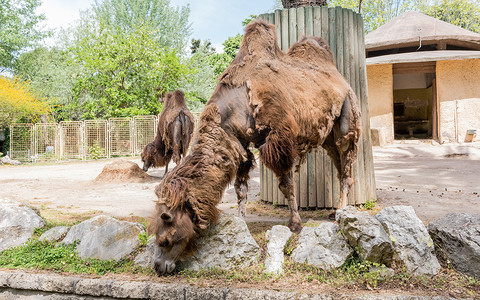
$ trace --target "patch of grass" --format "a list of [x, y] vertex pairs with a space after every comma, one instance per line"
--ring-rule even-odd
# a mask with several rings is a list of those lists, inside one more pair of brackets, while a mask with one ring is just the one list
[[142, 231], [144, 232], [140, 232], [138, 236], [138, 239], [140, 243], [140, 247], [144, 247], [147, 246], [149, 237], [147, 233], [145, 232], [147, 231]]
[[51, 229], [55, 227], [61, 226], [65, 226], [69, 227], [79, 223], [79, 221], [70, 221], [72, 222], [64, 221], [53, 221], [45, 220], [45, 226], [41, 228], [35, 228], [34, 230], [33, 237], [36, 238], [40, 237], [42, 234]]
[[370, 199], [372, 200], [367, 200], [363, 206], [365, 209], [370, 210], [374, 209], [376, 205], [376, 199]]
[[297, 247], [297, 243], [299, 238], [299, 235], [295, 234], [292, 234], [292, 235], [286, 243], [284, 247], [284, 254], [287, 256], [291, 256], [293, 252], [293, 250]]
[[102, 260], [91, 258], [85, 259], [81, 259], [75, 251], [76, 244], [71, 245], [57, 244], [49, 242], [41, 242], [37, 240], [31, 240], [24, 245], [6, 250], [0, 253], [0, 266], [7, 268], [16, 268], [46, 270], [61, 272], [102, 275], [109, 273], [139, 273], [152, 274], [151, 270], [134, 265], [131, 258], [123, 259], [119, 261], [109, 260]]

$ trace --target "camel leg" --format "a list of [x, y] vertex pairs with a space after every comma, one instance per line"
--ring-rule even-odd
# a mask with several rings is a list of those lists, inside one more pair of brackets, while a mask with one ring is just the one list
[[167, 159], [166, 163], [164, 176], [165, 178], [165, 176], [168, 172], [169, 159], [168, 161]]
[[241, 163], [237, 171], [236, 178], [234, 185], [237, 197], [238, 209], [239, 215], [243, 218], [246, 214], [246, 208], [248, 188], [249, 172], [253, 167], [254, 155], [246, 148], [247, 154], [247, 161]]
[[338, 172], [338, 178], [340, 182], [340, 197], [337, 209], [346, 207], [348, 202], [348, 193], [353, 182], [352, 175], [352, 168], [355, 156], [355, 145], [351, 139], [349, 134], [342, 136], [341, 135], [339, 127], [335, 124], [334, 128], [322, 146], [324, 148], [334, 164]]
[[349, 96], [343, 105], [340, 117], [335, 124], [332, 131], [325, 141], [323, 146], [327, 151], [333, 161], [338, 172], [338, 176], [340, 183], [340, 197], [339, 208], [347, 207], [348, 199], [348, 194], [353, 183], [352, 172], [357, 153], [357, 146], [359, 135], [360, 126], [358, 116], [356, 119], [355, 112], [356, 107]]
[[285, 197], [288, 201], [289, 208], [290, 212], [290, 217], [288, 225], [291, 231], [295, 233], [299, 233], [302, 229], [301, 220], [300, 216], [298, 212], [298, 207], [297, 202], [295, 198], [293, 181], [291, 172], [282, 174], [279, 178], [279, 188]]
[[353, 169], [353, 164], [355, 160], [356, 156], [356, 148], [355, 141], [351, 138], [351, 134], [348, 134], [337, 141], [338, 151], [340, 155], [341, 165], [339, 170], [340, 190], [340, 203], [341, 207], [345, 207], [348, 202], [348, 195], [350, 188], [353, 183], [352, 173]]

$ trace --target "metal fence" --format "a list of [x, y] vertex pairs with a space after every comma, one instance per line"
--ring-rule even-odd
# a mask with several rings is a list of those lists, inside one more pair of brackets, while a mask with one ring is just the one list
[[[109, 158], [115, 156], [133, 156], [141, 154], [145, 145], [153, 141], [157, 132], [158, 116], [151, 115], [120, 118], [113, 118], [106, 120], [64, 121], [57, 123], [46, 123], [28, 124], [18, 123], [10, 125], [10, 149], [8, 153], [11, 158], [19, 161], [30, 162], [68, 160], [82, 160], [104, 158]], [[198, 120], [199, 113], [193, 113], [195, 120]]]

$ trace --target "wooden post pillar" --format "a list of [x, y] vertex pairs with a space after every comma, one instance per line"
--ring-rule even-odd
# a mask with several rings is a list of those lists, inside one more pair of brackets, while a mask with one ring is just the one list
[[[367, 200], [376, 199], [376, 192], [368, 106], [364, 35], [363, 18], [352, 10], [339, 7], [334, 8], [315, 6], [277, 10], [273, 13], [260, 15], [261, 18], [275, 25], [276, 32], [280, 48], [285, 52], [293, 44], [306, 35], [320, 36], [328, 43], [335, 59], [338, 70], [345, 77], [352, 87], [360, 102], [362, 117], [362, 128], [357, 161], [354, 165], [354, 183], [349, 194], [348, 205], [364, 204]], [[323, 149], [318, 149], [309, 153], [305, 163], [301, 167], [298, 173], [294, 174], [297, 201], [300, 208], [337, 208], [339, 203], [340, 185], [334, 165]], [[280, 205], [287, 205], [282, 194], [278, 189], [278, 183], [272, 171], [260, 164], [261, 178], [261, 196], [262, 200]]]

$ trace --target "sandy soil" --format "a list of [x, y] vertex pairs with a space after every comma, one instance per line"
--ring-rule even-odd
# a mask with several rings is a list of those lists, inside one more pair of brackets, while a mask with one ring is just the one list
[[[394, 205], [412, 205], [421, 219], [427, 223], [450, 212], [459, 212], [480, 213], [480, 144], [437, 146], [417, 142], [413, 144], [395, 144], [386, 148], [375, 147], [374, 155], [377, 188], [378, 206], [383, 207]], [[149, 217], [154, 209], [154, 187], [159, 183], [164, 172], [163, 168], [150, 170], [148, 174], [155, 177], [156, 181], [149, 183], [93, 183], [94, 179], [111, 160], [97, 160], [99, 161], [58, 163], [38, 165], [0, 166], [0, 198], [7, 198], [23, 202], [38, 208], [44, 213], [52, 215], [83, 215], [105, 214], [117, 217]], [[220, 208], [229, 213], [236, 213], [236, 197], [232, 184], [227, 190]], [[251, 173], [249, 200], [257, 200], [259, 196], [260, 182], [258, 169]], [[287, 221], [274, 217], [258, 216], [248, 212], [247, 221], [269, 220], [274, 221]], [[141, 163], [138, 158], [131, 158], [131, 162]]]
[[413, 144], [395, 144], [384, 148], [374, 147], [374, 160], [378, 203], [380, 207], [396, 205], [412, 205], [420, 219], [426, 224], [451, 212], [462, 212], [480, 214], [480, 144], [458, 145], [447, 145], [437, 146], [419, 143]]

